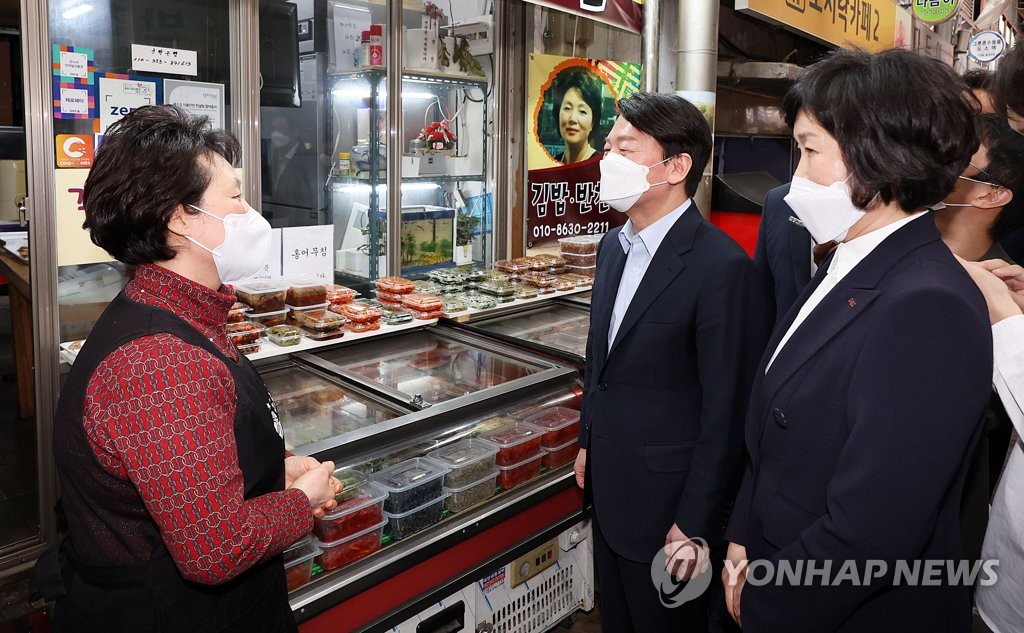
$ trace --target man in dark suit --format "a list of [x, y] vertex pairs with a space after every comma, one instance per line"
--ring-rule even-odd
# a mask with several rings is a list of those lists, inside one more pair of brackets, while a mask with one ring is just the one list
[[789, 183], [768, 191], [762, 211], [754, 257], [754, 261], [764, 283], [767, 304], [772, 326], [779, 322], [792, 305], [812, 276], [811, 237], [784, 200], [790, 189]]
[[[668, 607], [651, 578], [652, 561], [667, 545], [674, 553], [686, 550], [707, 562], [708, 550], [691, 546], [696, 538], [705, 539], [720, 561], [725, 516], [742, 468], [742, 423], [755, 365], [767, 335], [762, 290], [754, 265], [735, 242], [704, 220], [691, 201], [711, 150], [711, 131], [698, 109], [678, 96], [641, 93], [620, 102], [620, 115], [607, 138], [601, 169], [601, 200], [630, 217], [624, 227], [610, 231], [600, 243], [592, 304], [577, 474], [581, 487], [588, 475], [593, 496], [595, 548], [604, 632], [706, 631], [710, 593], [676, 608]], [[699, 566], [692, 562], [677, 569], [677, 578], [689, 578]]]

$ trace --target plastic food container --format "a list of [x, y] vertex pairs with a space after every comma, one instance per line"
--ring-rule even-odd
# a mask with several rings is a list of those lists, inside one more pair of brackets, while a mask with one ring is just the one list
[[507, 490], [530, 480], [540, 475], [543, 453], [523, 461], [509, 466], [500, 466], [497, 483], [502, 489]]
[[568, 253], [575, 254], [596, 254], [599, 243], [603, 236], [599, 235], [582, 235], [574, 237], [562, 238], [558, 240], [561, 252], [563, 256]]
[[442, 309], [443, 305], [443, 300], [439, 297], [433, 295], [421, 293], [411, 293], [402, 296], [401, 301], [404, 306], [416, 311], [425, 312], [436, 311]]
[[378, 301], [385, 304], [403, 305], [403, 298], [405, 295], [378, 290], [375, 294]]
[[588, 278], [592, 282], [595, 276], [596, 270], [596, 266], [584, 267], [579, 267], [568, 265], [566, 267], [566, 273], [578, 275]]
[[338, 305], [332, 304], [330, 310], [348, 319], [350, 323], [370, 323], [375, 322], [382, 316], [382, 312], [377, 308], [361, 303], [355, 302]]
[[287, 290], [286, 299], [286, 305], [293, 307], [304, 307], [323, 304], [327, 302], [326, 288], [323, 283], [318, 282], [304, 283], [293, 282]]
[[448, 473], [448, 468], [432, 460], [424, 458], [414, 458], [396, 464], [373, 475], [371, 479], [390, 494], [383, 509], [389, 513], [401, 515], [441, 496], [444, 476]]
[[419, 293], [436, 296], [443, 288], [441, 285], [431, 280], [417, 280], [414, 282], [415, 286], [415, 293]]
[[530, 270], [530, 264], [527, 262], [521, 261], [522, 257], [518, 260], [499, 260], [494, 263], [494, 268], [499, 271], [511, 275], [518, 276], [527, 272]]
[[239, 352], [243, 354], [248, 355], [254, 354], [260, 352], [262, 347], [261, 343], [257, 342], [235, 346]]
[[360, 487], [367, 483], [367, 476], [359, 471], [347, 468], [338, 469], [333, 473], [333, 477], [337, 479], [342, 483], [343, 487], [342, 491], [335, 495], [335, 499], [338, 504], [344, 503], [354, 498], [362, 493]]
[[260, 314], [284, 309], [288, 286], [277, 283], [265, 281], [253, 281], [236, 285], [235, 290], [238, 301], [247, 304], [252, 308], [252, 312]]
[[495, 307], [496, 303], [495, 298], [478, 293], [467, 293], [462, 296], [463, 300], [468, 307], [472, 309], [487, 309]]
[[266, 330], [266, 327], [257, 323], [243, 321], [239, 323], [231, 323], [227, 324], [227, 337], [236, 347], [250, 344], [258, 342]]
[[563, 268], [567, 262], [562, 255], [542, 254], [535, 256], [535, 258], [547, 262], [549, 269], [554, 268]]
[[576, 283], [570, 280], [561, 279], [557, 279], [552, 287], [553, 291], [558, 292], [572, 291], [576, 289]]
[[251, 307], [243, 303], [237, 302], [229, 309], [227, 316], [227, 323], [236, 323], [244, 321], [246, 313], [251, 311]]
[[334, 332], [340, 330], [348, 320], [345, 317], [323, 308], [307, 310], [293, 310], [291, 316], [298, 324], [306, 330], [310, 330], [314, 332]]
[[325, 284], [326, 301], [330, 303], [336, 303], [341, 304], [351, 302], [358, 294], [355, 290], [338, 284]]
[[514, 293], [514, 298], [519, 300], [532, 299], [538, 297], [538, 291], [536, 287], [523, 283], [515, 284]]
[[385, 325], [398, 325], [411, 322], [413, 319], [413, 314], [403, 309], [400, 308], [396, 309], [383, 309], [383, 315], [382, 319]]
[[318, 545], [311, 537], [307, 536], [294, 544], [284, 552], [284, 565], [288, 592], [292, 591], [310, 582], [314, 559], [320, 552]]
[[497, 297], [512, 297], [515, 293], [515, 287], [512, 283], [506, 282], [498, 282], [487, 281], [479, 283], [477, 288], [480, 292]]
[[544, 430], [532, 424], [525, 422], [515, 422], [481, 434], [481, 438], [497, 445], [499, 449], [495, 461], [498, 466], [507, 466], [519, 463], [539, 455], [544, 434]]
[[542, 448], [543, 453], [542, 458], [542, 465], [550, 470], [569, 464], [574, 462], [580, 449], [577, 439], [574, 438], [562, 446], [551, 448]]
[[382, 533], [387, 522], [386, 518], [375, 526], [333, 542], [318, 542], [321, 552], [316, 558], [322, 568], [326, 571], [333, 570], [361, 559], [375, 552], [380, 550]]
[[449, 314], [466, 311], [468, 308], [467, 304], [461, 299], [457, 297], [449, 297], [444, 299], [442, 310], [444, 313]]
[[568, 272], [560, 276], [562, 280], [572, 282], [578, 287], [583, 287], [592, 285], [594, 279], [585, 275], [581, 275]]
[[334, 542], [380, 524], [383, 519], [383, 505], [388, 493], [376, 485], [367, 482], [352, 489], [354, 496], [338, 505], [336, 509], [315, 520], [314, 533], [320, 541]]
[[252, 322], [260, 324], [266, 327], [272, 327], [278, 325], [282, 325], [286, 323], [289, 309], [282, 309], [265, 313], [248, 313], [247, 318]]
[[343, 337], [345, 333], [344, 329], [331, 330], [327, 331], [321, 331], [313, 330], [303, 327], [301, 328], [303, 336], [315, 341], [322, 341], [331, 340]]
[[448, 285], [460, 285], [466, 282], [466, 278], [465, 274], [458, 271], [442, 269], [428, 272], [426, 276], [439, 284]]
[[464, 439], [442, 448], [430, 452], [426, 456], [451, 470], [444, 477], [444, 486], [448, 488], [460, 488], [478, 481], [495, 469], [495, 457], [498, 452], [498, 446], [488, 441], [479, 439]]
[[581, 254], [571, 253], [564, 253], [563, 256], [565, 259], [567, 266], [582, 267], [587, 267], [596, 266], [596, 253]]
[[346, 324], [346, 328], [349, 332], [356, 333], [363, 333], [381, 329], [379, 321], [375, 319], [373, 322], [350, 322]]
[[414, 292], [415, 288], [414, 282], [405, 278], [395, 276], [381, 277], [375, 283], [376, 290], [396, 294], [405, 294]]
[[439, 522], [443, 515], [444, 502], [448, 497], [448, 493], [443, 493], [437, 498], [429, 501], [422, 505], [405, 512], [397, 513], [383, 512], [388, 521], [387, 533], [395, 540], [400, 540], [425, 529]]
[[445, 488], [445, 492], [449, 495], [445, 504], [451, 513], [459, 512], [482, 503], [495, 495], [496, 482], [499, 471], [496, 467], [480, 479], [457, 488]]
[[571, 440], [575, 440], [579, 435], [580, 412], [566, 407], [557, 406], [542, 411], [525, 419], [525, 421], [543, 429], [544, 433], [541, 446], [545, 448], [558, 447]]
[[424, 312], [412, 310], [410, 311], [414, 319], [421, 320], [432, 320], [444, 317], [444, 311], [440, 309], [437, 310]]
[[520, 281], [541, 288], [546, 288], [554, 285], [556, 278], [545, 272], [531, 271], [521, 276]]
[[277, 325], [267, 329], [267, 335], [270, 341], [279, 346], [285, 347], [296, 345], [301, 341], [302, 336], [302, 332], [299, 328], [289, 325]]

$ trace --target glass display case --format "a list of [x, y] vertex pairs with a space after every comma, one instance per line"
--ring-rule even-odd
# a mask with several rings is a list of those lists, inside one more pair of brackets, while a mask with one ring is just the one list
[[590, 316], [588, 291], [585, 302], [577, 300], [577, 295], [570, 295], [550, 302], [501, 310], [494, 310], [471, 317], [468, 321], [458, 324], [461, 328], [511, 344], [523, 347], [552, 358], [575, 365], [582, 370], [585, 364], [586, 349]]
[[[334, 462], [346, 486], [337, 508], [315, 524], [313, 543], [299, 545], [291, 603], [301, 621], [360, 597], [368, 588], [400, 576], [417, 563], [447, 557], [478, 533], [510, 548], [543, 535], [539, 527], [526, 534], [508, 530], [508, 520], [533, 521], [540, 527], [558, 515], [558, 523], [580, 520], [583, 504], [570, 467], [575, 458], [582, 390], [577, 371], [532, 354], [449, 327], [432, 326], [256, 363], [274, 397], [290, 451]], [[381, 615], [404, 605], [400, 601], [392, 605], [375, 604]], [[507, 440], [523, 428], [531, 429], [528, 440]]]

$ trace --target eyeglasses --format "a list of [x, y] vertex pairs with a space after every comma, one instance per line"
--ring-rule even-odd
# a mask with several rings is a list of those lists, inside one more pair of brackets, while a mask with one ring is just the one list
[[[979, 184], [990, 186], [996, 188], [1003, 188], [1003, 186], [999, 184], [987, 181], [960, 175], [958, 178]], [[982, 176], [991, 177], [986, 174], [985, 169], [979, 167], [972, 162], [968, 163], [977, 170], [976, 176]]]

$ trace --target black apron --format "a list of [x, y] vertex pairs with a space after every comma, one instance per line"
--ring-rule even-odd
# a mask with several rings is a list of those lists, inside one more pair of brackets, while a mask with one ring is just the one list
[[[70, 536], [61, 546], [62, 572], [65, 597], [58, 599], [54, 615], [55, 632], [152, 633], [200, 632], [297, 632], [289, 604], [281, 554], [268, 559], [221, 585], [202, 585], [185, 580], [174, 564], [151, 518], [147, 521], [134, 517], [139, 529], [153, 544], [148, 560], [129, 565], [100, 565], [88, 562], [89, 536], [79, 528], [76, 544], [76, 519], [98, 520], [92, 509], [109, 500], [100, 490], [107, 489], [114, 505], [127, 507], [125, 483], [103, 470], [91, 452], [84, 456], [81, 418], [86, 386], [97, 366], [112, 352], [125, 343], [159, 331], [169, 333], [216, 356], [231, 371], [237, 396], [234, 431], [247, 499], [284, 489], [284, 445], [272, 398], [252, 364], [241, 353], [237, 363], [220, 352], [212, 342], [171, 312], [131, 301], [122, 293], [114, 300], [97, 323], [78, 356], [62, 393], [55, 423], [54, 446], [59, 465]], [[122, 507], [110, 516], [127, 515]]]

